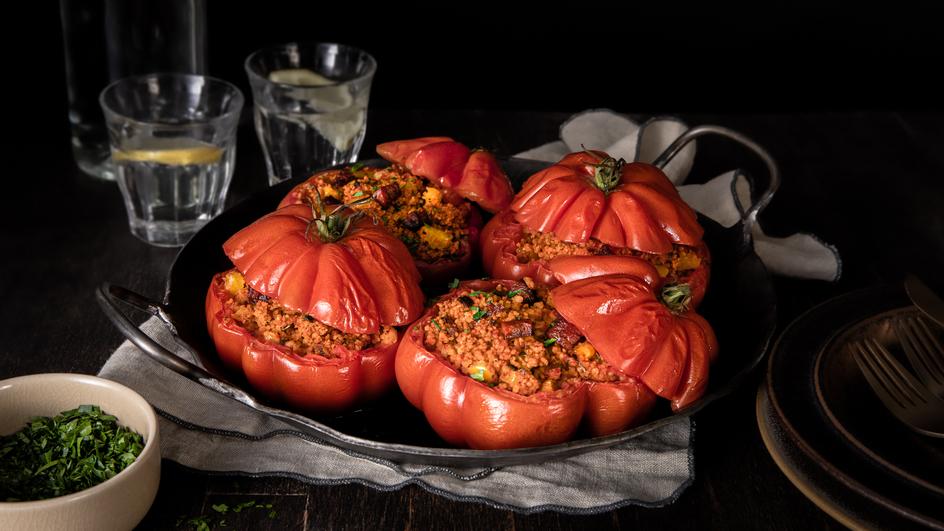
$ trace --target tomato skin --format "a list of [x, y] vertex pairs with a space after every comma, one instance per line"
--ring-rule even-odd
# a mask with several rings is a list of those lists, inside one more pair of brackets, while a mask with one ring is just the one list
[[529, 177], [513, 200], [510, 207], [517, 222], [532, 230], [544, 233], [552, 232], [563, 241], [583, 244], [591, 237], [614, 247], [626, 247], [647, 253], [664, 254], [672, 250], [673, 243], [695, 247], [700, 244], [703, 232], [695, 213], [681, 198], [675, 188], [661, 170], [649, 164], [638, 162], [621, 164], [615, 187], [605, 192], [596, 185], [595, 180], [598, 165], [607, 157], [606, 153], [595, 151], [583, 151], [566, 155], [561, 161]]
[[[452, 445], [483, 449], [517, 448], [549, 445], [563, 442], [571, 438], [582, 423], [593, 436], [615, 434], [643, 421], [657, 397], [637, 380], [631, 378], [615, 383], [582, 382], [564, 387], [555, 394], [537, 393], [527, 397], [498, 388], [489, 387], [459, 372], [437, 353], [429, 351], [424, 345], [422, 328], [436, 315], [434, 306], [407, 331], [397, 351], [395, 368], [397, 382], [408, 401], [423, 412], [433, 429], [446, 441]], [[487, 280], [464, 282], [443, 298], [454, 298], [474, 290], [491, 290], [500, 284], [510, 285], [512, 281]]]
[[674, 314], [658, 298], [660, 284], [651, 285], [641, 278], [626, 274], [613, 274], [575, 280], [550, 290], [556, 309], [562, 316], [577, 327], [610, 365], [625, 375], [637, 378], [656, 394], [670, 400], [673, 410], [680, 410], [699, 399], [707, 389], [709, 364], [717, 356], [718, 344], [712, 328], [702, 317], [690, 310]]
[[[513, 211], [507, 210], [494, 216], [483, 228], [480, 247], [484, 269], [491, 277], [518, 280], [528, 277], [551, 287], [577, 279], [608, 274], [622, 273], [645, 277], [650, 284], [662, 283], [655, 269], [644, 260], [630, 256], [607, 255], [603, 256], [562, 256], [549, 260], [538, 259], [523, 263], [518, 260], [515, 250], [526, 228], [515, 220]], [[700, 266], [680, 280], [692, 288], [692, 306], [698, 308], [707, 290], [710, 277], [710, 254], [707, 246], [700, 241], [694, 252], [701, 258]]]
[[381, 325], [402, 326], [416, 319], [423, 310], [424, 297], [419, 286], [419, 274], [405, 245], [366, 217], [352, 223], [346, 234], [335, 242], [323, 243], [311, 228], [312, 208], [304, 205], [291, 205], [268, 214], [229, 238], [223, 245], [223, 250], [254, 290], [275, 300], [287, 308], [308, 314], [320, 322], [348, 333], [377, 333]]
[[268, 343], [256, 338], [247, 330], [226, 315], [223, 300], [227, 297], [220, 272], [211, 282], [206, 296], [205, 309], [208, 331], [225, 366], [231, 370], [242, 372], [252, 387], [268, 399], [287, 404], [296, 409], [308, 412], [327, 413], [343, 411], [363, 402], [377, 398], [393, 387], [395, 355], [402, 335], [399, 331], [397, 341], [391, 344], [359, 351], [351, 351], [337, 346], [335, 358], [326, 358], [318, 355], [300, 356], [283, 346]]

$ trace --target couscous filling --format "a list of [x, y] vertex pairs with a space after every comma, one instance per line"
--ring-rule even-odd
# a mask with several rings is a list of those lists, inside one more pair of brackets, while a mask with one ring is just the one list
[[701, 265], [702, 259], [694, 248], [682, 245], [674, 245], [671, 252], [664, 254], [645, 253], [631, 249], [613, 247], [591, 238], [585, 243], [573, 243], [560, 240], [552, 233], [541, 233], [525, 229], [516, 248], [516, 254], [519, 261], [525, 263], [538, 259], [549, 260], [559, 256], [627, 255], [644, 259], [655, 267], [661, 277], [671, 283], [684, 281], [685, 277]]
[[223, 319], [233, 321], [247, 330], [256, 338], [268, 343], [282, 345], [301, 356], [318, 355], [328, 358], [336, 357], [335, 346], [341, 346], [353, 352], [378, 346], [392, 344], [397, 341], [397, 331], [391, 326], [382, 326], [378, 334], [356, 334], [346, 333], [319, 322], [307, 314], [285, 308], [254, 290], [245, 282], [242, 274], [234, 269], [221, 276], [220, 280], [225, 296], [223, 302]]
[[423, 325], [424, 343], [427, 349], [438, 352], [457, 370], [482, 383], [526, 396], [541, 392], [554, 392], [569, 384], [584, 381], [611, 382], [621, 378], [574, 326], [562, 318], [554, 309], [546, 288], [536, 286], [529, 277], [523, 282], [516, 282], [510, 286], [498, 285], [493, 291], [468, 291], [460, 296], [437, 303], [435, 317]]
[[[463, 254], [468, 238], [467, 226], [470, 206], [465, 200], [456, 205], [446, 200], [444, 191], [438, 186], [412, 174], [402, 166], [394, 165], [385, 168], [359, 167], [355, 166], [340, 172], [324, 173], [302, 187], [302, 200], [310, 204], [316, 202], [318, 193], [326, 204], [356, 203], [355, 208], [370, 215], [383, 224], [388, 231], [405, 243], [415, 257], [429, 263], [441, 260], [455, 260]], [[369, 196], [373, 201], [361, 201]]]

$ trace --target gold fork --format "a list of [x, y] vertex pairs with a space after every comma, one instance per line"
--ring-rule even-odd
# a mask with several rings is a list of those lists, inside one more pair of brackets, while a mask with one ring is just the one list
[[936, 396], [893, 357], [890, 352], [875, 339], [867, 338], [854, 343], [853, 357], [869, 384], [887, 408], [900, 420], [912, 429], [922, 434], [934, 437], [944, 438], [944, 401]]

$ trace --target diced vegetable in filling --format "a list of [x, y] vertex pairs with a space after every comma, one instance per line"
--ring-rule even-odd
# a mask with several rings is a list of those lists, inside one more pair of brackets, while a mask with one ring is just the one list
[[500, 284], [492, 291], [467, 291], [459, 297], [437, 302], [435, 317], [423, 326], [424, 345], [432, 351], [436, 351], [462, 373], [487, 385], [527, 396], [540, 392], [552, 393], [571, 383], [582, 381], [614, 382], [621, 379], [576, 328], [557, 313], [548, 299], [548, 290], [535, 285], [529, 277], [523, 282], [515, 282], [510, 288]]
[[336, 347], [343, 347], [351, 351], [357, 351], [383, 345], [389, 345], [397, 342], [397, 331], [391, 326], [382, 326], [378, 334], [356, 334], [346, 333], [319, 322], [307, 314], [282, 307], [278, 303], [255, 291], [245, 282], [242, 274], [233, 269], [222, 276], [221, 282], [226, 295], [223, 301], [223, 320], [232, 320], [247, 330], [255, 337], [267, 343], [282, 345], [301, 356], [318, 355], [328, 358], [337, 357]]
[[459, 258], [467, 247], [468, 234], [467, 227], [470, 209], [469, 203], [461, 200], [450, 201], [438, 186], [414, 175], [402, 167], [395, 165], [386, 168], [352, 167], [343, 172], [333, 172], [324, 174], [305, 186], [302, 191], [303, 200], [307, 203], [314, 202], [319, 192], [326, 204], [350, 203], [369, 198], [373, 199], [357, 204], [356, 208], [372, 216], [408, 246], [413, 256], [429, 263], [441, 260], [453, 260]]

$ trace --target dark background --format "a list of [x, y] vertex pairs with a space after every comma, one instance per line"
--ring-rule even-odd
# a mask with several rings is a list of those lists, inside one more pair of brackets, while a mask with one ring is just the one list
[[[765, 8], [734, 8], [632, 5], [617, 8], [585, 1], [551, 8], [551, 2], [530, 4], [508, 2], [440, 3], [423, 7], [371, 6], [363, 2], [207, 1], [208, 72], [249, 89], [241, 63], [250, 52], [265, 45], [295, 40], [346, 42], [363, 47], [377, 57], [379, 65], [370, 105], [375, 108], [507, 109], [572, 111], [601, 107], [642, 114], [681, 113], [738, 113], [866, 110], [941, 110], [944, 88], [939, 72], [944, 61], [944, 35], [938, 15], [893, 6], [873, 11], [862, 8], [785, 9], [785, 2], [765, 2]], [[7, 118], [56, 136], [57, 142], [68, 142], [67, 112], [59, 6], [55, 0], [15, 4], [4, 21], [8, 78], [25, 83], [15, 104], [6, 107]]]

